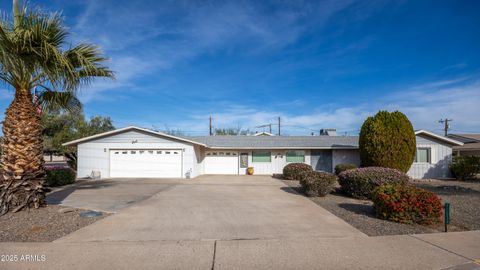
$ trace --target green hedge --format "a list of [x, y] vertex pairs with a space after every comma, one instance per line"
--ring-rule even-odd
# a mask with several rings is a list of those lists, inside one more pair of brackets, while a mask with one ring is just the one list
[[53, 187], [66, 185], [74, 183], [76, 178], [76, 172], [69, 168], [46, 168], [46, 179], [48, 186]]
[[339, 183], [343, 191], [347, 194], [355, 198], [364, 199], [369, 199], [373, 190], [378, 186], [384, 184], [392, 184], [394, 183], [407, 184], [410, 178], [404, 173], [398, 170], [388, 168], [376, 167], [368, 167], [364, 168], [350, 169], [339, 174]]
[[346, 164], [339, 164], [335, 166], [334, 170], [336, 175], [338, 175], [342, 172], [350, 169], [354, 169], [358, 167], [356, 165], [352, 164], [344, 163]]
[[301, 174], [306, 171], [311, 171], [313, 170], [311, 166], [307, 164], [301, 163], [290, 163], [283, 168], [283, 178], [287, 180], [300, 180], [301, 178]]
[[367, 119], [363, 124], [361, 128], [359, 140], [359, 148], [362, 167], [368, 167], [373, 166], [397, 169], [404, 172], [408, 171], [414, 160], [416, 152], [416, 137], [411, 123], [403, 113], [397, 111], [392, 113], [385, 111], [380, 111], [374, 116]]
[[461, 180], [475, 179], [476, 175], [480, 173], [480, 157], [474, 156], [458, 156], [453, 158], [452, 164], [450, 165], [450, 169], [454, 177]]
[[337, 180], [337, 176], [333, 174], [325, 172], [313, 171], [304, 171], [301, 175], [300, 183], [304, 189], [307, 196], [325, 196], [334, 190], [334, 186]]

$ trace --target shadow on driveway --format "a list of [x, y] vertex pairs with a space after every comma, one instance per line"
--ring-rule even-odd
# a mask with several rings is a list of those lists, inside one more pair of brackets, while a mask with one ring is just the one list
[[172, 188], [175, 184], [169, 183], [165, 183], [160, 180], [157, 182], [151, 180], [147, 181], [131, 179], [132, 180], [118, 179], [111, 179], [107, 180], [80, 180], [70, 186], [54, 191], [47, 195], [47, 203], [52, 204], [58, 204], [71, 207], [103, 211], [108, 212], [116, 212], [121, 209], [148, 198], [159, 192]]

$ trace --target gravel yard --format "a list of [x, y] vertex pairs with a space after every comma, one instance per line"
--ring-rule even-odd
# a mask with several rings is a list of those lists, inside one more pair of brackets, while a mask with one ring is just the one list
[[0, 217], [0, 242], [49, 242], [71, 233], [109, 215], [106, 213], [99, 217], [80, 217], [79, 213], [86, 210], [80, 209], [76, 209], [64, 207], [57, 205], [49, 205], [38, 209], [29, 209], [15, 213], [10, 212], [5, 215]]
[[[370, 236], [428, 233], [441, 232], [445, 229], [442, 223], [434, 226], [410, 225], [397, 223], [376, 218], [373, 209], [371, 201], [355, 199], [345, 196], [337, 186], [336, 191], [324, 197], [308, 197], [314, 202], [347, 222], [359, 230]], [[451, 206], [451, 223], [449, 226], [449, 231], [453, 231], [476, 230], [480, 229], [480, 182], [464, 182], [454, 181], [432, 180], [426, 181], [422, 180], [417, 182], [412, 182], [417, 186], [435, 192], [441, 197], [442, 203], [446, 202], [450, 202]], [[298, 181], [281, 180], [299, 193], [303, 195], [302, 190]]]

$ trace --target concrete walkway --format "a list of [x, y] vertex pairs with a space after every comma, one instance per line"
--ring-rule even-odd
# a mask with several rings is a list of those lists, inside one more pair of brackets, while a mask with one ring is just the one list
[[480, 258], [480, 231], [429, 235], [429, 240], [438, 244], [431, 244], [415, 236], [362, 237], [344, 238], [281, 239], [261, 240], [150, 241], [116, 242], [105, 241], [95, 242], [60, 243], [0, 243], [1, 254], [34, 254], [38, 256], [45, 255], [45, 261], [37, 262], [0, 262], [0, 269], [130, 269], [280, 269], [452, 269], [461, 270], [480, 269], [480, 265], [474, 263], [475, 258]]
[[203, 176], [188, 182], [156, 181], [149, 183], [156, 186], [157, 193], [121, 210], [116, 214], [77, 231], [52, 243], [0, 243], [0, 254], [16, 254], [19, 261], [22, 255], [37, 255], [37, 261], [0, 262], [0, 269], [458, 269], [480, 269], [475, 260], [480, 259], [480, 231], [456, 233], [402, 236], [368, 237], [304, 197], [294, 193], [280, 181], [267, 177], [241, 177]]

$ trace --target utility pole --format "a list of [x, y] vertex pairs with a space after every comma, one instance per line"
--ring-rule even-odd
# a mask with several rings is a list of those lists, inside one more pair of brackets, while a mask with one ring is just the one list
[[212, 117], [210, 114], [209, 121], [209, 135], [212, 136], [213, 135], [212, 130]]
[[272, 124], [269, 124], [269, 133], [272, 134]]
[[449, 126], [449, 122], [454, 121], [451, 119], [446, 118], [444, 119], [439, 120], [439, 123], [444, 124], [444, 135], [447, 136], [448, 134]]
[[281, 119], [282, 118], [278, 117], [278, 136], [282, 135], [281, 134]]

